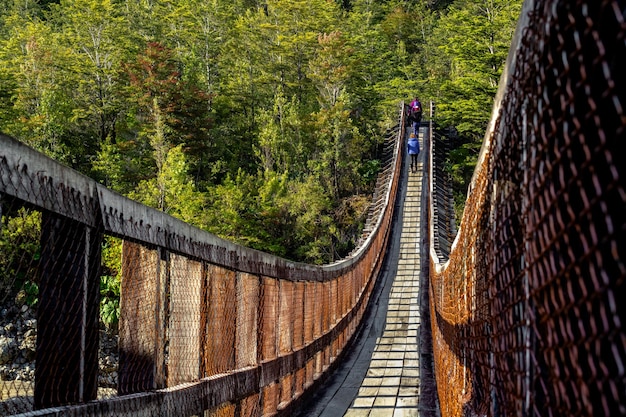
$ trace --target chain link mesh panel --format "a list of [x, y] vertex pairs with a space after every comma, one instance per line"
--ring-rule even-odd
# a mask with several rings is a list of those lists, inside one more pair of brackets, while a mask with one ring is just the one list
[[626, 289], [626, 198], [624, 165], [617, 160], [626, 138], [624, 107], [626, 103], [626, 1], [546, 1], [526, 2], [513, 56], [509, 57], [506, 81], [495, 106], [493, 130], [488, 132], [466, 204], [461, 226], [447, 264], [440, 273], [431, 265], [431, 299], [436, 370], [443, 416], [482, 415], [592, 416], [599, 415], [626, 415], [626, 334], [624, 330]]
[[38, 242], [41, 231], [41, 213], [6, 200], [2, 202], [2, 220], [0, 226], [0, 245], [2, 256], [0, 256], [0, 327], [0, 415], [9, 415], [32, 410], [33, 403], [37, 333], [37, 307], [39, 295], [39, 287], [38, 268], [41, 251]]

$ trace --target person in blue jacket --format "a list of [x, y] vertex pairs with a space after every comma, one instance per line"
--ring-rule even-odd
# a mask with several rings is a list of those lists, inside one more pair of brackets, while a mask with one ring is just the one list
[[417, 172], [417, 158], [419, 154], [420, 150], [420, 145], [415, 133], [411, 133], [409, 139], [407, 143], [408, 153], [410, 156], [411, 172]]

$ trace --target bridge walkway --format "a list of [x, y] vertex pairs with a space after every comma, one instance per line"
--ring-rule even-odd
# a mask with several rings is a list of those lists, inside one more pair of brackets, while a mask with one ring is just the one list
[[426, 155], [423, 138], [428, 134], [428, 127], [421, 127], [419, 139], [422, 151], [419, 156], [417, 173], [410, 172], [408, 157], [404, 162], [398, 200], [396, 204], [397, 217], [394, 223], [389, 251], [373, 306], [361, 335], [332, 376], [310, 401], [308, 406], [300, 412], [300, 416], [341, 417], [389, 417], [434, 416], [438, 415], [435, 389], [429, 389], [424, 393], [428, 398], [422, 399], [422, 378], [424, 374], [434, 386], [431, 356], [427, 356], [429, 364], [420, 364], [420, 350], [423, 310], [421, 301], [427, 269], [421, 259], [427, 259], [426, 207], [422, 196], [426, 185], [424, 172]]

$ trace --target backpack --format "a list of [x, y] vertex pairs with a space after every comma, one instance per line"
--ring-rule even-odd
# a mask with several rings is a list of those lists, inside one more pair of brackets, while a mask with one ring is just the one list
[[411, 113], [422, 113], [421, 105], [422, 104], [418, 101], [411, 103]]
[[419, 101], [415, 101], [411, 103], [411, 104], [409, 116], [409, 120], [412, 121], [419, 122], [421, 121], [422, 113], [421, 104]]

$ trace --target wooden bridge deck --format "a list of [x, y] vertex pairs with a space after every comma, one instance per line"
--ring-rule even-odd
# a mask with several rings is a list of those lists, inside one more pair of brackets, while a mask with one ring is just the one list
[[426, 363], [421, 363], [422, 332], [424, 323], [422, 319], [423, 311], [428, 306], [422, 306], [421, 291], [426, 289], [427, 264], [421, 261], [427, 259], [426, 207], [423, 199], [425, 158], [423, 137], [429, 133], [426, 127], [422, 127], [420, 134], [421, 153], [418, 158], [419, 167], [416, 173], [411, 173], [406, 158], [402, 171], [403, 175], [397, 205], [398, 215], [395, 222], [389, 250], [375, 302], [363, 332], [336, 372], [310, 401], [299, 416], [342, 417], [367, 417], [434, 416], [438, 415], [435, 389], [423, 390], [425, 381], [433, 387], [432, 362], [428, 354]]

